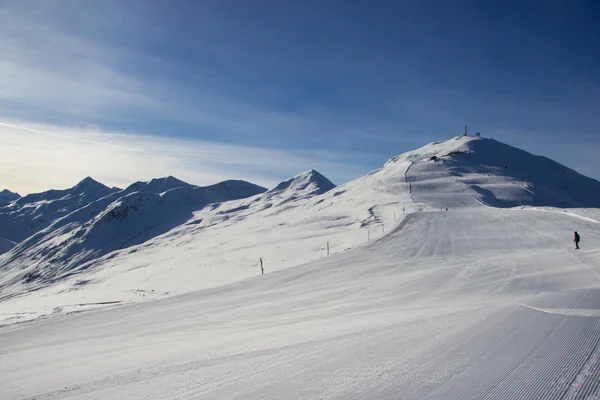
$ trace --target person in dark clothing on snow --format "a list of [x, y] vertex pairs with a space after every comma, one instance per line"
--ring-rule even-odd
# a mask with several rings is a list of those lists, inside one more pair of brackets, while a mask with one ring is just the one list
[[580, 249], [579, 247], [580, 237], [579, 235], [575, 230], [574, 235], [574, 240], [576, 247], [576, 249]]

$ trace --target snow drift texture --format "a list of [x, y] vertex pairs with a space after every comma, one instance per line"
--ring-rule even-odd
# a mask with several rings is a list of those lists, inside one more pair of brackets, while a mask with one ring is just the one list
[[[487, 139], [458, 137], [394, 157], [379, 170], [338, 187], [311, 170], [272, 188], [237, 200], [210, 202], [223, 193], [223, 188], [206, 193], [168, 179], [149, 182], [89, 203], [33, 235], [0, 258], [0, 304], [2, 359], [0, 366], [0, 393], [7, 398], [196, 398], [349, 399], [595, 399], [600, 397], [600, 212], [598, 208], [598, 183], [548, 160]], [[572, 230], [582, 234], [581, 250], [574, 250]], [[259, 259], [263, 259], [265, 274], [261, 274]]]

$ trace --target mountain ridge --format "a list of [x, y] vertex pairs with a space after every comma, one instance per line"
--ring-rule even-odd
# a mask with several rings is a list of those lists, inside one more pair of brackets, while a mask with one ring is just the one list
[[526, 205], [560, 207], [600, 207], [600, 182], [581, 174], [574, 170], [544, 156], [535, 155], [526, 151], [490, 138], [478, 137], [460, 136], [445, 142], [433, 142], [421, 148], [389, 160], [387, 166], [397, 161], [400, 156], [416, 165], [409, 170], [414, 180], [411, 184], [417, 184], [424, 179], [430, 179], [429, 190], [430, 194], [441, 189], [441, 177], [435, 178], [430, 171], [435, 171], [428, 163], [438, 164], [448, 176], [466, 185], [475, 199], [491, 206], [504, 208], [522, 206]]
[[[0, 279], [0, 291], [18, 291], [25, 274], [31, 272], [40, 277], [37, 284], [61, 281], [80, 274], [105, 276], [108, 270], [115, 280], [122, 276], [159, 276], [165, 268], [181, 270], [180, 274], [193, 276], [207, 272], [197, 264], [220, 266], [211, 276], [204, 284], [196, 282], [196, 286], [208, 287], [248, 276], [248, 271], [237, 268], [259, 258], [277, 259], [277, 268], [286, 268], [314, 259], [324, 235], [343, 249], [350, 249], [363, 243], [364, 238], [384, 234], [408, 214], [421, 211], [435, 211], [485, 205], [503, 208], [521, 206], [594, 206], [598, 202], [588, 197], [600, 189], [600, 183], [577, 173], [550, 160], [487, 138], [457, 137], [446, 141], [429, 143], [421, 148], [390, 158], [381, 168], [338, 187], [315, 170], [306, 171], [282, 182], [269, 190], [256, 187], [237, 200], [227, 193], [239, 191], [234, 185], [244, 185], [243, 181], [226, 181], [203, 189], [169, 177], [131, 185], [122, 191], [92, 202], [22, 243], [0, 258], [0, 267], [13, 271], [10, 278]], [[165, 283], [148, 278], [151, 284], [173, 293]], [[565, 190], [563, 181], [555, 178], [569, 178], [569, 187]], [[529, 187], [526, 179], [533, 176]]]
[[315, 170], [311, 169], [286, 180], [281, 182], [274, 188], [268, 191], [271, 192], [282, 192], [288, 190], [304, 193], [308, 195], [315, 194], [322, 194], [336, 187], [330, 180]]
[[0, 207], [8, 204], [22, 197], [18, 193], [12, 192], [7, 189], [3, 189], [5, 190], [0, 191]]

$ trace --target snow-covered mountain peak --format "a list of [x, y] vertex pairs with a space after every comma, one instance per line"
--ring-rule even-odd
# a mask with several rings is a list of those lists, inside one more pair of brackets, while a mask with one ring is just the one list
[[204, 188], [203, 189], [219, 195], [231, 196], [232, 199], [244, 199], [267, 191], [266, 188], [241, 180], [227, 180]]
[[75, 186], [69, 190], [69, 194], [74, 195], [79, 195], [84, 194], [89, 197], [100, 198], [105, 196], [117, 190], [112, 189], [99, 182], [88, 176], [81, 181]]
[[317, 171], [311, 169], [311, 170], [304, 172], [278, 184], [275, 188], [270, 190], [271, 193], [291, 192], [304, 195], [317, 195], [322, 194], [336, 187], [337, 186]]
[[163, 193], [172, 189], [179, 188], [191, 188], [195, 186], [188, 183], [178, 179], [172, 176], [167, 176], [169, 177], [155, 178], [147, 182], [139, 181], [134, 183], [125, 189], [125, 193], [131, 193], [141, 191], [152, 193]]
[[168, 176], [161, 178], [155, 178], [149, 181], [148, 184], [150, 187], [154, 187], [169, 188], [169, 189], [179, 187], [188, 187], [195, 186], [176, 178], [172, 176]]
[[[60, 190], [52, 189], [44, 192], [34, 193], [21, 197], [15, 202], [18, 206], [33, 205], [38, 202], [42, 201], [46, 202], [50, 202], [58, 200], [67, 200], [84, 195], [88, 202], [101, 198], [119, 190], [117, 189], [108, 187], [90, 177], [87, 177], [71, 188]], [[78, 204], [81, 205], [81, 200], [78, 200]]]
[[0, 191], [0, 206], [2, 206], [10, 203], [20, 198], [21, 196], [17, 193], [12, 192], [7, 189], [3, 189], [5, 190]]
[[396, 156], [387, 161], [383, 168], [400, 161], [418, 161], [428, 159], [433, 157], [437, 158], [450, 157], [456, 154], [470, 152], [472, 143], [481, 141], [492, 140], [487, 138], [467, 136], [458, 136], [445, 141], [438, 141], [432, 142], [422, 147]]
[[17, 198], [21, 197], [18, 193], [10, 191], [11, 190], [5, 189], [1, 191], [0, 190], [0, 195], [11, 196]]
[[48, 227], [61, 218], [91, 203], [115, 193], [119, 190], [110, 188], [89, 177], [87, 177], [71, 188], [60, 190], [49, 190], [44, 192], [30, 194], [20, 198], [0, 209], [0, 236], [17, 243], [34, 234]]
[[94, 185], [100, 185], [105, 186], [103, 185], [89, 176], [87, 176], [79, 182], [76, 186], [77, 187], [88, 187]]
[[[180, 226], [193, 218], [193, 214], [209, 204], [216, 204], [253, 196], [265, 192], [265, 188], [243, 181], [227, 181], [204, 187], [193, 186], [171, 177], [157, 179], [141, 184], [137, 188], [133, 185], [127, 190], [111, 194], [85, 205], [55, 221], [48, 228], [20, 242], [10, 256], [15, 260], [28, 258], [31, 253], [39, 254], [40, 249], [51, 249], [36, 259], [36, 265], [43, 274], [44, 279], [52, 279], [64, 268], [70, 269], [114, 251], [128, 248], [145, 242]], [[170, 186], [180, 186], [169, 189]]]
[[514, 207], [524, 205], [530, 205], [564, 207], [600, 207], [600, 182], [584, 176], [569, 168], [545, 157], [537, 156], [525, 151], [490, 138], [466, 136], [459, 136], [446, 141], [434, 142], [415, 150], [400, 155], [389, 160], [377, 174], [389, 177], [394, 176], [398, 178], [402, 174], [416, 200], [437, 207], [444, 207], [448, 204], [453, 205], [470, 206], [473, 199], [491, 206], [502, 207]]

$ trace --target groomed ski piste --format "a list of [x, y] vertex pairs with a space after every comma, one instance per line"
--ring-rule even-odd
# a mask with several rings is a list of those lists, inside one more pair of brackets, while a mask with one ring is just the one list
[[[52, 238], [21, 244], [0, 258], [0, 269], [4, 300], [0, 302], [0, 399], [593, 399], [600, 397], [600, 184], [547, 159], [537, 157], [489, 139], [459, 137], [395, 157], [378, 171], [320, 194], [321, 177], [312, 171], [275, 190], [198, 211], [186, 224], [146, 242], [102, 256], [90, 264], [76, 265], [64, 261], [47, 282], [25, 284], [11, 277], [33, 267], [14, 253], [40, 255], [39, 246], [52, 246]], [[574, 250], [573, 231], [581, 233], [581, 250]], [[265, 274], [261, 276], [258, 257], [265, 259]]]

